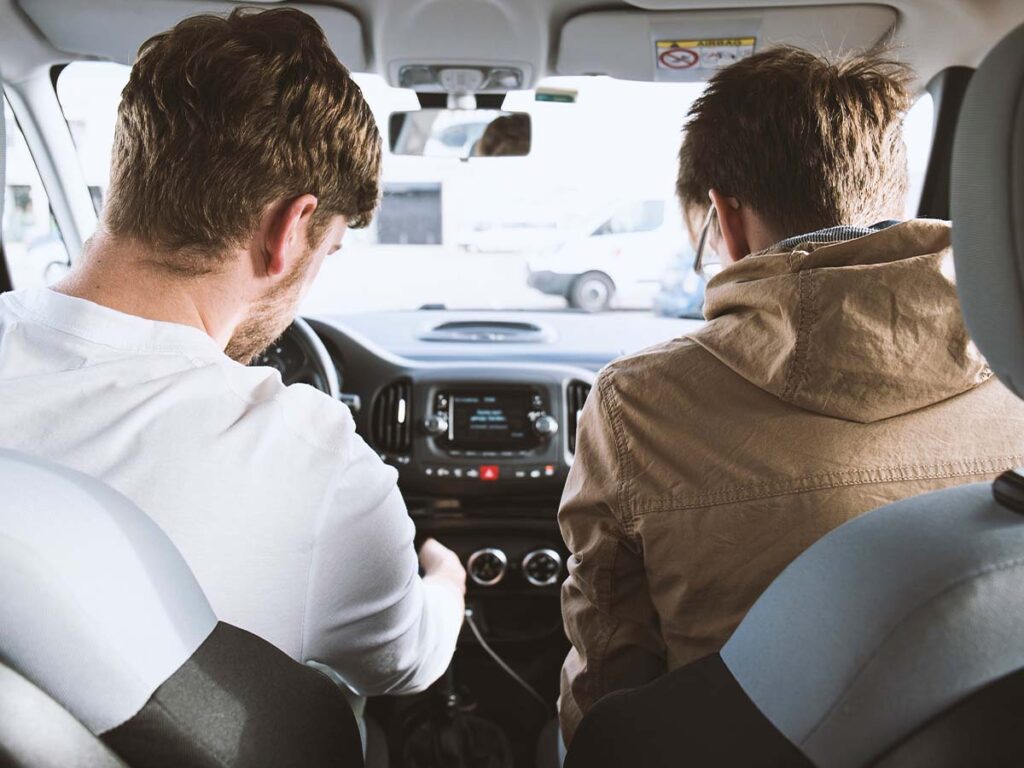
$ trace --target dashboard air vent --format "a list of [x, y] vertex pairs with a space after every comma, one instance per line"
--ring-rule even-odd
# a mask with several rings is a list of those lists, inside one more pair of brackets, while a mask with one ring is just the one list
[[574, 455], [576, 450], [576, 434], [580, 414], [591, 390], [591, 385], [579, 380], [573, 380], [567, 385], [566, 396], [568, 423], [567, 433], [569, 450]]
[[382, 389], [375, 400], [371, 417], [372, 440], [379, 450], [389, 454], [408, 454], [411, 448], [412, 424], [412, 393], [411, 380], [401, 379], [390, 384]]

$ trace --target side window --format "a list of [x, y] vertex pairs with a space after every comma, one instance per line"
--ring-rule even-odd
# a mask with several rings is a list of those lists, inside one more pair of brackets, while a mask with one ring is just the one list
[[592, 234], [597, 235], [636, 233], [652, 231], [660, 227], [664, 220], [664, 201], [652, 201], [648, 200], [623, 206], [619, 209]]
[[933, 135], [934, 105], [932, 96], [926, 91], [917, 100], [905, 116], [903, 130], [907, 151], [909, 182], [905, 217], [908, 219], [916, 217], [932, 145]]
[[3, 250], [15, 288], [42, 286], [60, 278], [65, 272], [69, 261], [68, 253], [52, 213], [49, 200], [23, 134], [5, 96], [3, 100], [6, 143], [6, 170], [4, 182], [4, 209], [2, 225]]

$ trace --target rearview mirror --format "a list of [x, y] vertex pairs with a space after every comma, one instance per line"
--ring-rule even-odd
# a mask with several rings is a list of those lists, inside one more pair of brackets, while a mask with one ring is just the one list
[[415, 111], [392, 113], [389, 123], [389, 143], [392, 154], [428, 157], [457, 157], [463, 159], [475, 157], [522, 156], [529, 155], [531, 144], [531, 116], [527, 113], [517, 113], [494, 110], [457, 110], [429, 108]]

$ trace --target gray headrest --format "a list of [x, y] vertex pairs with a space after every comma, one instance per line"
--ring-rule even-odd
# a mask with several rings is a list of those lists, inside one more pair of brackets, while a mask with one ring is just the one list
[[130, 501], [96, 479], [42, 460], [0, 448], [0, 659], [64, 706], [96, 735], [119, 725], [139, 711], [159, 685], [183, 664], [213, 630], [217, 620], [186, 562], [162, 530]]
[[990, 52], [973, 77], [963, 103], [954, 146], [951, 182], [952, 237], [959, 293], [969, 332], [999, 378], [1020, 396], [1024, 397], [1024, 26], [1018, 27]]

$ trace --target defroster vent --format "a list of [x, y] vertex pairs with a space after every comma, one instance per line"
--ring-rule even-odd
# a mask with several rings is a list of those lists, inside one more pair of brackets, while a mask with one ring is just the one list
[[412, 421], [412, 385], [409, 379], [401, 379], [390, 384], [382, 389], [375, 400], [371, 418], [372, 434], [373, 441], [379, 450], [388, 454], [407, 454], [411, 451]]
[[569, 451], [574, 454], [576, 450], [576, 436], [579, 417], [591, 389], [591, 385], [579, 380], [573, 380], [567, 385], [566, 396], [568, 424], [567, 432]]

